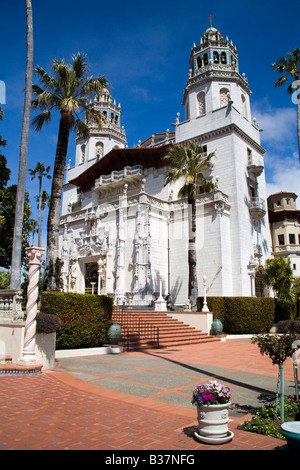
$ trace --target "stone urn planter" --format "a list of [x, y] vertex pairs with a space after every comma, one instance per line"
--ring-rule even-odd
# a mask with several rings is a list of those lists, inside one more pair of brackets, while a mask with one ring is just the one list
[[35, 351], [37, 359], [43, 367], [43, 370], [45, 370], [53, 368], [55, 364], [55, 359], [56, 337], [56, 331], [51, 333], [36, 333], [36, 347]]
[[56, 332], [62, 324], [61, 320], [56, 315], [52, 314], [38, 313], [36, 317], [36, 327], [35, 346], [35, 350], [36, 356], [43, 368], [45, 370], [53, 368], [55, 364], [56, 336]]
[[230, 396], [230, 389], [222, 385], [215, 381], [210, 381], [209, 384], [202, 384], [197, 386], [193, 392], [192, 403], [197, 406], [197, 413], [198, 427], [194, 434], [197, 439], [205, 443], [214, 444], [221, 444], [230, 441], [234, 435], [228, 428], [229, 418], [229, 406], [231, 405]]

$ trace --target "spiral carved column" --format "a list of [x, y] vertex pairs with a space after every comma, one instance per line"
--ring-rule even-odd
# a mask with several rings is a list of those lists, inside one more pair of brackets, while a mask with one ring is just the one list
[[35, 345], [36, 323], [38, 288], [39, 275], [41, 260], [41, 258], [45, 251], [45, 248], [35, 247], [26, 248], [26, 253], [29, 258], [29, 282], [27, 292], [26, 317], [25, 326], [25, 337], [22, 357], [18, 361], [18, 365], [35, 365], [39, 363], [35, 355]]

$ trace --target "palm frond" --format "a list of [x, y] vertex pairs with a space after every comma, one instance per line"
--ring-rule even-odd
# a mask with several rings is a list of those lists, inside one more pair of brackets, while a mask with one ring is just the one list
[[42, 67], [38, 66], [34, 69], [34, 73], [37, 75], [38, 75], [40, 81], [43, 85], [44, 87], [50, 91], [54, 91], [57, 87], [57, 83], [54, 77], [50, 76]]
[[46, 110], [33, 118], [32, 123], [32, 124], [36, 131], [40, 131], [42, 129], [43, 125], [48, 123], [51, 119], [51, 112], [50, 110]]
[[106, 119], [102, 112], [98, 110], [90, 108], [87, 107], [85, 113], [86, 122], [89, 123], [94, 123], [100, 128], [102, 128], [103, 121], [104, 123]]
[[77, 80], [82, 80], [82, 79], [86, 73], [88, 73], [89, 68], [87, 63], [86, 60], [86, 55], [78, 52], [77, 55], [73, 55], [72, 58], [72, 67], [75, 74]]
[[87, 79], [87, 80], [84, 84], [80, 90], [80, 94], [88, 97], [92, 95], [96, 92], [97, 92], [101, 91], [104, 87], [108, 88], [109, 84], [105, 76], [101, 76], [96, 78], [95, 79], [91, 77]]
[[87, 138], [89, 135], [89, 129], [88, 127], [82, 120], [77, 117], [77, 118], [74, 122], [74, 128], [78, 130], [77, 131], [80, 137]]

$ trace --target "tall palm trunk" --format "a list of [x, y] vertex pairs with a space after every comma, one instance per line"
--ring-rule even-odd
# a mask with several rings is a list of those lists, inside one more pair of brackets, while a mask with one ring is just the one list
[[296, 88], [297, 106], [297, 132], [298, 146], [299, 164], [300, 162], [300, 84], [299, 77], [297, 77], [296, 82]]
[[188, 256], [188, 263], [189, 273], [188, 290], [189, 298], [192, 304], [193, 309], [196, 305], [196, 300], [198, 296], [198, 288], [196, 268], [197, 261], [196, 260], [196, 202], [195, 198], [191, 196], [192, 190], [192, 184], [189, 189], [188, 203], [188, 207], [189, 215], [188, 213], [189, 223], [189, 230], [188, 237], [189, 235]]
[[31, 0], [25, 0], [26, 8], [26, 20], [27, 26], [26, 37], [27, 57], [26, 66], [25, 89], [24, 106], [21, 141], [19, 160], [19, 169], [15, 211], [15, 220], [11, 267], [10, 286], [11, 289], [20, 289], [21, 283], [22, 234], [23, 226], [25, 195], [27, 164], [28, 145], [30, 124], [31, 103], [32, 91], [33, 61], [33, 25]]
[[61, 111], [61, 117], [59, 127], [59, 131], [54, 168], [52, 184], [52, 188], [47, 227], [47, 248], [46, 267], [50, 268], [47, 284], [45, 287], [48, 291], [56, 290], [56, 285], [54, 273], [50, 267], [54, 268], [56, 260], [59, 256], [58, 248], [59, 244], [59, 227], [60, 219], [61, 197], [62, 193], [66, 160], [71, 121], [71, 116], [68, 114]]

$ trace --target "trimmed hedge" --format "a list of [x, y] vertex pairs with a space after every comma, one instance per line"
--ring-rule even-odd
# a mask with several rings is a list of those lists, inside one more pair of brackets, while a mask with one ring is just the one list
[[58, 292], [43, 292], [41, 296], [41, 304], [40, 311], [43, 313], [56, 315], [60, 318], [62, 325], [57, 332], [56, 337], [56, 349], [73, 349], [94, 347], [101, 346], [105, 338], [106, 332], [110, 325], [111, 321], [113, 306], [113, 299], [109, 297], [87, 294], [66, 293]]
[[[267, 332], [269, 332], [274, 323], [275, 307], [275, 299], [268, 297], [207, 297], [207, 303], [209, 310], [213, 312], [214, 319], [218, 319], [222, 322], [224, 332], [228, 334], [257, 334]], [[203, 304], [203, 297], [199, 297], [197, 301], [198, 310], [201, 311]]]

